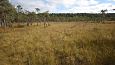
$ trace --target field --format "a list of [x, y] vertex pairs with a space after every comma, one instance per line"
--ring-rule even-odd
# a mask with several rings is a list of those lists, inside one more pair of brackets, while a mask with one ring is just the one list
[[44, 28], [43, 24], [41, 22], [38, 26], [32, 25], [34, 26], [29, 26], [9, 28], [4, 28], [6, 29], [0, 28], [0, 65], [115, 65], [115, 24], [113, 23], [104, 23], [106, 24], [98, 23], [92, 23], [74, 22], [62, 22], [64, 23], [58, 22], [59, 23], [54, 22], [56, 23], [50, 23], [50, 25]]

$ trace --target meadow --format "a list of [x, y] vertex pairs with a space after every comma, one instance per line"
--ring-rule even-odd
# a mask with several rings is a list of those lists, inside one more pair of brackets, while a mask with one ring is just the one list
[[93, 23], [75, 22], [50, 22], [50, 25], [46, 27], [43, 26], [43, 23], [39, 23], [38, 26], [34, 25], [30, 26], [26, 26], [7, 28], [0, 28], [0, 65], [115, 65], [115, 23]]

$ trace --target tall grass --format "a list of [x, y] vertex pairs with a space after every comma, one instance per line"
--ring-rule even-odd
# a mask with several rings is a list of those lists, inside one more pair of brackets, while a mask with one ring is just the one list
[[12, 28], [14, 29], [6, 32], [4, 33], [1, 29], [0, 36], [0, 65], [115, 65], [115, 24], [104, 24], [98, 23], [100, 24], [92, 23], [75, 23], [70, 22], [72, 23], [51, 23], [51, 26], [45, 28], [41, 25], [42, 26], [35, 26], [20, 28]]

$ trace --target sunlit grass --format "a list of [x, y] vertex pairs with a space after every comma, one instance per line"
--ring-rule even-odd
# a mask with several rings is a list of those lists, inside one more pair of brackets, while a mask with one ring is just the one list
[[76, 22], [78, 23], [73, 22], [69, 23], [69, 22], [60, 23], [62, 22], [58, 23], [50, 23], [50, 26], [44, 28], [43, 24], [41, 23], [37, 26], [29, 26], [31, 27], [25, 26], [20, 28], [16, 27], [12, 28], [0, 29], [0, 65], [115, 65], [115, 24], [110, 24], [92, 23], [82, 23]]

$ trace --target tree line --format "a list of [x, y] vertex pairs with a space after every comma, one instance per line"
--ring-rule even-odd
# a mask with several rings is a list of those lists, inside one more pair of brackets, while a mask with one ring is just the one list
[[25, 23], [29, 26], [30, 25], [34, 22], [38, 23], [41, 22], [45, 22], [43, 23], [50, 22], [74, 22], [81, 21], [90, 22], [88, 21], [97, 22], [102, 22], [106, 20], [109, 21], [115, 21], [115, 14], [113, 13], [109, 13], [105, 14], [106, 10], [101, 10], [100, 12], [102, 13], [96, 13], [98, 14], [94, 13], [96, 14], [90, 13], [49, 13], [49, 11], [45, 11], [45, 12], [40, 13], [39, 14], [40, 10], [39, 8], [35, 8], [36, 12], [32, 12], [22, 9], [24, 8], [20, 5], [17, 5], [16, 9], [15, 7], [10, 4], [8, 0], [0, 0], [0, 26], [3, 27], [11, 27], [13, 23]]

